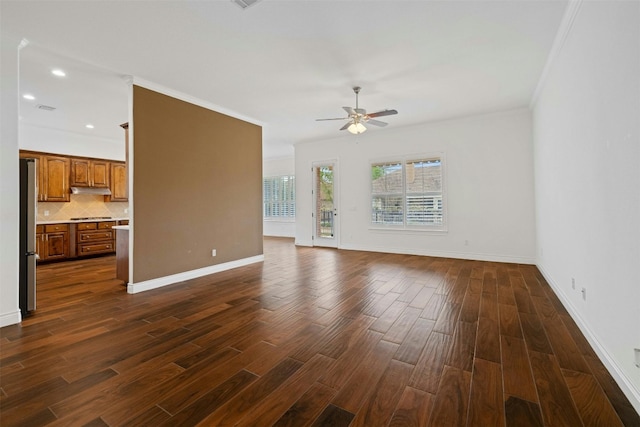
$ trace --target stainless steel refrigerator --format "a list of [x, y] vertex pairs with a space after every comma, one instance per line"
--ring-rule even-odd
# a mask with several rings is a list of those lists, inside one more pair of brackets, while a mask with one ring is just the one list
[[23, 317], [29, 315], [36, 307], [36, 223], [37, 201], [36, 166], [36, 159], [20, 159], [20, 238], [19, 249], [20, 253], [19, 270], [19, 306]]

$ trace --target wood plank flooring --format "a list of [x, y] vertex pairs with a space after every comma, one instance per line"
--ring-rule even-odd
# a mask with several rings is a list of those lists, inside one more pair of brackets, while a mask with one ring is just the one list
[[359, 426], [640, 426], [640, 419], [536, 268], [531, 266], [389, 254], [296, 247], [291, 239], [265, 238], [265, 262], [130, 296], [115, 276], [115, 258], [111, 256], [38, 266], [38, 311], [22, 323], [0, 329], [0, 426], [15, 426]]

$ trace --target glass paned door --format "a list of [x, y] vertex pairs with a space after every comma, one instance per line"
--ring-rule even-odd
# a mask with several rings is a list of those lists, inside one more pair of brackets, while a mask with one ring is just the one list
[[318, 246], [337, 247], [337, 208], [335, 202], [335, 167], [333, 163], [327, 164], [319, 164], [314, 166], [314, 245]]

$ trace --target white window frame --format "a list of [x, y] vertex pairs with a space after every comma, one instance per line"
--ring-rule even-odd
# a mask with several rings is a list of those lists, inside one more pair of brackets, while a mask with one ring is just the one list
[[[370, 160], [368, 170], [370, 187], [369, 212], [370, 230], [376, 230], [411, 231], [430, 232], [440, 233], [448, 231], [447, 210], [446, 158], [443, 152], [425, 153], [391, 157]], [[439, 158], [441, 166], [441, 192], [442, 214], [442, 222], [435, 224], [407, 224], [407, 178], [406, 164], [418, 161], [426, 161]], [[402, 171], [402, 224], [385, 224], [375, 223], [373, 217], [374, 213], [373, 209], [374, 201], [374, 197], [380, 196], [380, 193], [374, 195], [373, 182], [371, 174], [373, 166], [384, 164], [391, 165], [396, 163], [400, 163]], [[434, 193], [423, 193], [428, 196]], [[400, 192], [396, 194], [400, 197]]]
[[[263, 221], [295, 222], [296, 208], [296, 202], [295, 175], [279, 175], [277, 176], [273, 176], [263, 177]], [[281, 199], [272, 200], [267, 198], [267, 195], [265, 191], [266, 181], [271, 180], [273, 185], [282, 186], [285, 179], [290, 181], [293, 196], [290, 200], [286, 196]], [[267, 209], [266, 204], [269, 203], [272, 205], [272, 209]], [[267, 215], [267, 210], [271, 211], [271, 215]], [[270, 196], [274, 196], [273, 192]]]

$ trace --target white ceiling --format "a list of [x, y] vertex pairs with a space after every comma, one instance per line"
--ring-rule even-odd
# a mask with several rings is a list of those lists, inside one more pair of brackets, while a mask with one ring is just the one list
[[[20, 112], [23, 122], [77, 132], [90, 132], [83, 127], [88, 121], [97, 126], [92, 134], [115, 139], [123, 137], [118, 125], [127, 120], [126, 84], [121, 76], [131, 75], [223, 107], [263, 124], [264, 156], [270, 158], [292, 155], [294, 143], [340, 137], [340, 121], [315, 122], [316, 118], [345, 116], [342, 106], [354, 106], [353, 85], [361, 85], [360, 106], [371, 112], [394, 107], [400, 114], [383, 118], [390, 124], [387, 128], [374, 128], [357, 138], [366, 138], [369, 133], [436, 120], [526, 106], [531, 99], [566, 8], [567, 1], [455, 1], [263, 0], [244, 11], [229, 0], [190, 1], [1, 1], [2, 30], [30, 41], [21, 54], [21, 92], [31, 91], [39, 98], [33, 102], [22, 101]], [[55, 65], [69, 69], [66, 79], [55, 79], [48, 73]], [[34, 102], [59, 107], [54, 114], [34, 109]]]

